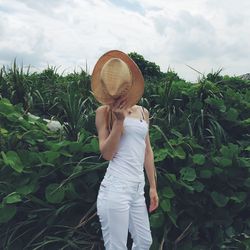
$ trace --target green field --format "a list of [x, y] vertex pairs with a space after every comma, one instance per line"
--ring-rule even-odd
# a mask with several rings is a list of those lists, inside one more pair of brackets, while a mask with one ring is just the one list
[[[104, 249], [99, 221], [96, 212], [96, 198], [99, 185], [109, 163], [100, 157], [97, 134], [95, 127], [95, 110], [99, 105], [90, 93], [90, 75], [83, 70], [65, 75], [58, 73], [56, 67], [49, 67], [38, 73], [25, 70], [14, 62], [10, 67], [3, 66], [0, 70], [0, 220], [0, 249], [16, 250], [29, 249], [67, 249]], [[150, 137], [155, 159], [158, 181], [157, 185], [160, 204], [157, 210], [150, 215], [150, 220], [153, 238], [152, 250], [165, 249], [191, 250], [250, 249], [250, 82], [239, 77], [222, 75], [220, 70], [206, 75], [200, 75], [196, 83], [187, 82], [172, 71], [162, 72], [156, 64], [148, 61], [136, 53], [129, 54], [137, 62], [145, 78], [145, 92], [139, 104], [146, 107], [150, 114]], [[43, 119], [56, 120], [65, 125], [57, 130], [51, 130]], [[148, 183], [146, 183], [145, 194], [147, 205], [149, 204]], [[30, 114], [40, 117], [39, 119], [33, 118]], [[127, 244], [131, 246], [130, 236]]]

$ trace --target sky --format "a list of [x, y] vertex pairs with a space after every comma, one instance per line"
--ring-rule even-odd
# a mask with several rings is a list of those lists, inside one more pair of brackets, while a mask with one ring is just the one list
[[160, 66], [161, 71], [166, 72], [169, 68], [175, 71], [180, 77], [192, 82], [197, 81], [199, 74], [195, 70], [205, 74], [223, 69], [221, 75], [241, 75], [250, 72], [250, 17], [249, 13], [250, 5], [250, 0], [122, 0], [0, 0], [0, 65], [10, 66], [16, 57], [18, 63], [37, 71], [45, 69], [48, 65], [57, 67], [59, 72], [71, 72], [75, 70], [86, 69], [90, 75], [98, 58], [109, 50], [118, 49], [126, 53], [135, 52], [141, 55], [147, 60], [155, 63]]

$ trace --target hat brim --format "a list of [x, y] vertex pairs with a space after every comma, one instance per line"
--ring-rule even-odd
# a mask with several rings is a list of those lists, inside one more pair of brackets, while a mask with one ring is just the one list
[[100, 78], [100, 74], [103, 66], [109, 59], [114, 58], [118, 58], [122, 60], [127, 64], [130, 69], [132, 76], [133, 83], [128, 93], [128, 106], [130, 107], [134, 105], [139, 101], [142, 96], [144, 92], [144, 79], [142, 74], [138, 66], [137, 65], [128, 55], [121, 51], [117, 50], [111, 50], [102, 55], [97, 62], [93, 70], [91, 80], [91, 89], [94, 96], [97, 100], [99, 102], [103, 104], [112, 104], [114, 101], [114, 99], [108, 95], [103, 91]]

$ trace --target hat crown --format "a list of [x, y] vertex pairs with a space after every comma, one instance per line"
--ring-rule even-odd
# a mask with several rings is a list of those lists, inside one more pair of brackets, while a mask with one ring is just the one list
[[132, 84], [132, 75], [130, 70], [127, 64], [122, 60], [118, 58], [111, 58], [104, 64], [101, 70], [100, 77], [101, 82], [103, 86], [105, 92], [114, 98], [118, 97], [126, 93], [130, 88]]
[[[91, 93], [93, 94], [97, 101], [105, 105], [111, 105], [119, 97], [124, 95], [122, 94], [127, 94], [127, 101], [128, 107], [131, 107], [137, 103], [140, 99], [143, 94], [144, 90], [144, 81], [143, 76], [139, 68], [133, 60], [125, 53], [121, 51], [117, 50], [110, 50], [101, 56], [96, 63], [93, 70], [91, 78]], [[115, 73], [117, 81], [109, 76], [105, 76], [105, 71], [111, 72], [116, 68]], [[106, 68], [109, 63], [107, 63], [109, 60], [116, 65], [113, 70], [110, 71]], [[120, 67], [117, 61], [113, 61], [113, 59], [119, 59]], [[125, 72], [120, 68], [124, 69], [127, 68]], [[125, 73], [127, 71], [131, 74]]]

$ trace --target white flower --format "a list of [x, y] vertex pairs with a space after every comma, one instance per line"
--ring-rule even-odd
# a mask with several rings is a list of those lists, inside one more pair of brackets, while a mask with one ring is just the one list
[[56, 131], [62, 129], [62, 126], [60, 122], [59, 121], [49, 120], [48, 119], [47, 127], [52, 131]]

